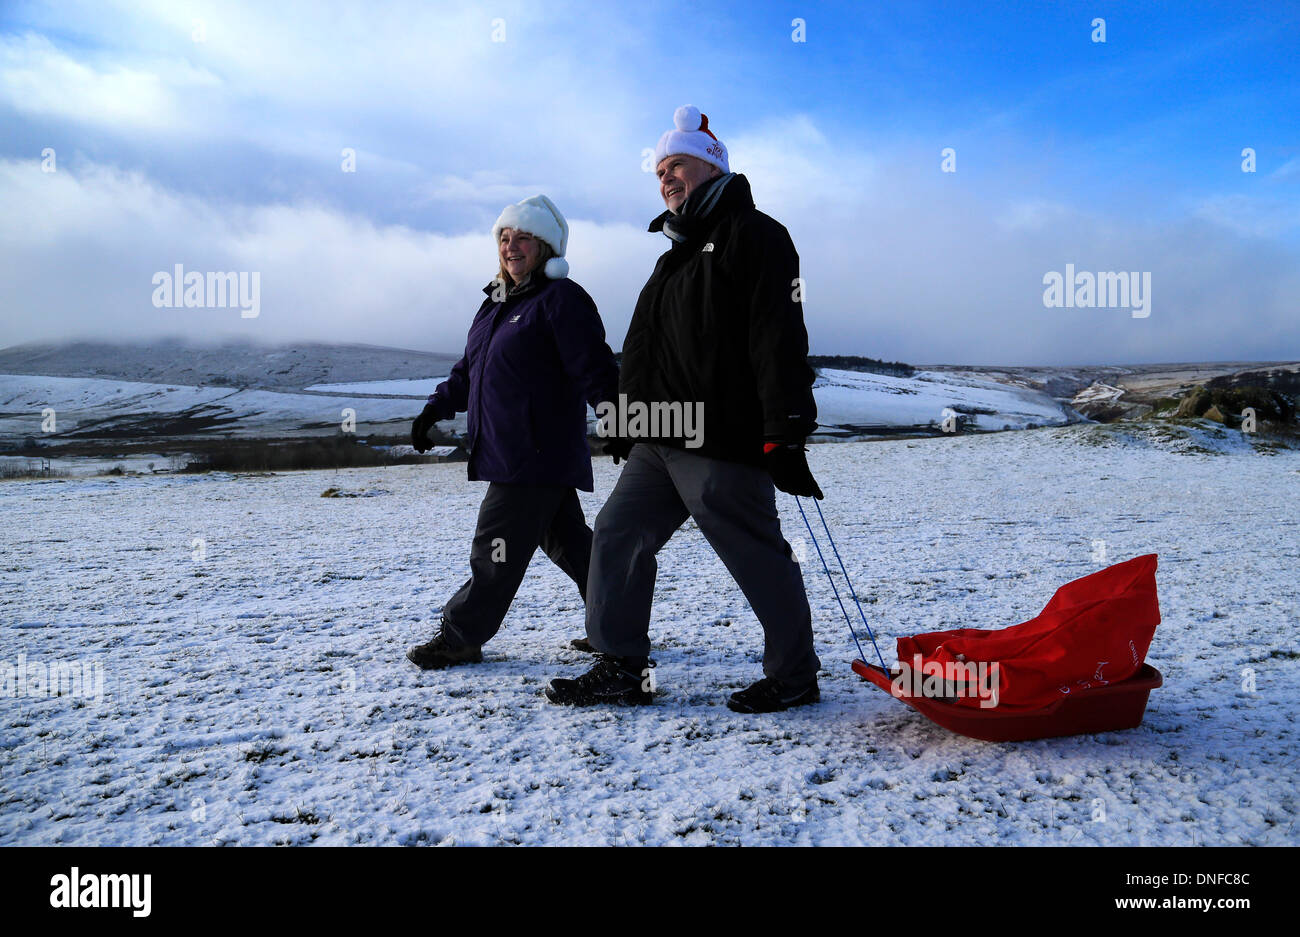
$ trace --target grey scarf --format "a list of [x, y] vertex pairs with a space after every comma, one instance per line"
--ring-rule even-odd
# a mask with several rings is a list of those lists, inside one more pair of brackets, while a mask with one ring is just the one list
[[664, 234], [676, 243], [686, 243], [701, 232], [709, 216], [716, 207], [726, 186], [735, 177], [735, 173], [728, 173], [710, 180], [694, 190], [687, 199], [678, 213], [666, 212], [658, 219]]

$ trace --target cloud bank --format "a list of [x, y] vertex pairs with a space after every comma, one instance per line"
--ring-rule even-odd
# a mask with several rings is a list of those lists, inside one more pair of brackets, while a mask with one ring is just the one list
[[[1041, 364], [1292, 358], [1300, 356], [1300, 249], [1294, 159], [1261, 174], [1253, 193], [1236, 191], [1237, 179], [1193, 194], [1124, 201], [1113, 194], [1047, 183], [1026, 170], [1041, 142], [1022, 126], [937, 136], [904, 125], [881, 133], [772, 89], [709, 76], [655, 72], [671, 43], [654, 9], [610, 12], [581, 6], [477, 8], [98, 4], [27, 10], [0, 35], [0, 117], [11, 130], [0, 153], [0, 304], [5, 311], [0, 344], [83, 336], [134, 338], [167, 335], [376, 343], [439, 351], [456, 351], [496, 264], [490, 226], [503, 205], [544, 190], [569, 216], [571, 275], [595, 297], [617, 349], [641, 287], [667, 242], [644, 227], [662, 207], [642, 157], [682, 102], [701, 104], [753, 187], [758, 206], [787, 226], [800, 253], [813, 352], [863, 354], [918, 363]], [[237, 309], [155, 309], [151, 277], [180, 263], [188, 270], [258, 272], [262, 286], [259, 317], [241, 320]], [[1078, 270], [1151, 273], [1151, 316], [1135, 320], [1126, 309], [1045, 308], [1043, 277], [1069, 264]], [[722, 47], [721, 65], [748, 68], [761, 52]], [[941, 147], [972, 138], [957, 147], [957, 172], [941, 172]], [[355, 152], [356, 172], [343, 172], [345, 147]], [[491, 41], [499, 18], [506, 41]]]

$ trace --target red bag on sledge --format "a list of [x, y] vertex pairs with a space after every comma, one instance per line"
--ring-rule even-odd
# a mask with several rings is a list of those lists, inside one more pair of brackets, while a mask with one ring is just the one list
[[[999, 630], [958, 629], [898, 638], [897, 647], [900, 664], [916, 670], [918, 657], [924, 672], [959, 672], [963, 665], [986, 665], [985, 674], [997, 674], [997, 708], [1004, 711], [1037, 710], [1059, 701], [1063, 696], [1122, 681], [1139, 673], [1160, 620], [1155, 578], [1157, 555], [1148, 553], [1062, 585], [1039, 615], [1029, 621]], [[988, 707], [981, 694], [967, 693], [948, 699], [953, 705], [970, 708]]]

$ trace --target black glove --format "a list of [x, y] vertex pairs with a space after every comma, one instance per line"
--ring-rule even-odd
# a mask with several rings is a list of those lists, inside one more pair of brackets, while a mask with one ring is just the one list
[[411, 445], [418, 453], [423, 453], [434, 447], [427, 435], [428, 431], [433, 428], [440, 415], [440, 410], [431, 403], [426, 405], [422, 411], [413, 421], [411, 433]]
[[604, 454], [612, 456], [614, 465], [618, 465], [621, 460], [628, 460], [631, 450], [635, 444], [632, 440], [615, 437], [609, 439], [603, 447]]
[[779, 490], [798, 496], [808, 496], [823, 500], [823, 494], [812, 475], [806, 461], [805, 449], [801, 442], [792, 444], [779, 444], [770, 449], [765, 447], [764, 460], [775, 485]]

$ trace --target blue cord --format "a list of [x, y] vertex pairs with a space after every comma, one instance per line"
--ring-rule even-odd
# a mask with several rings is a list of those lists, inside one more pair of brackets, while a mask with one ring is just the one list
[[801, 500], [798, 496], [794, 496], [800, 513], [803, 518], [815, 548], [816, 548], [834, 595], [841, 609], [859, 651], [859, 658], [865, 662], [865, 656], [863, 652], [857, 635], [841, 599], [819, 544], [802, 506]]
[[[883, 669], [887, 674], [889, 669], [885, 664], [874, 635], [865, 615], [839, 553], [817, 500], [813, 499], [828, 541], [839, 564], [864, 626]], [[859, 658], [866, 664], [866, 659], [857, 634], [836, 587], [820, 546], [802, 506], [801, 498], [794, 496], [796, 503], [817, 551], [834, 594], [852, 634], [859, 653]]]

